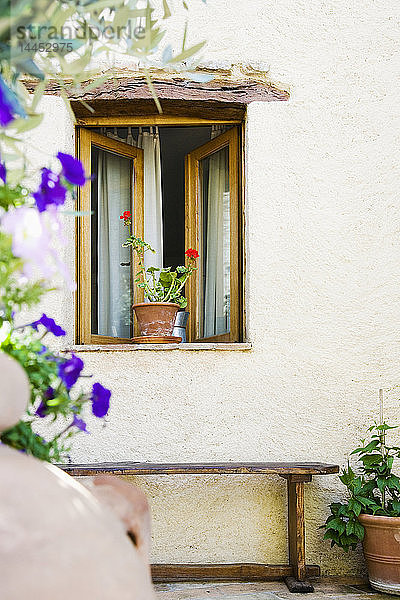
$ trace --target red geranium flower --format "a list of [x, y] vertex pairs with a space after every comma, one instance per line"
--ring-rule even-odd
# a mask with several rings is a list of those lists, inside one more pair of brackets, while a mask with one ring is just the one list
[[185, 252], [186, 256], [190, 259], [195, 259], [199, 257], [199, 254], [197, 250], [190, 248]]
[[129, 211], [124, 211], [124, 212], [120, 217], [121, 220], [124, 220], [124, 225], [129, 224], [130, 224], [131, 218], [131, 212]]

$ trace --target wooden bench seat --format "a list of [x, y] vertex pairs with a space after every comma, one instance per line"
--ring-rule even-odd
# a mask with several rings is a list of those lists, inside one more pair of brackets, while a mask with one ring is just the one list
[[317, 463], [282, 462], [230, 462], [208, 463], [176, 463], [172, 464], [156, 463], [114, 462], [110, 463], [82, 464], [67, 464], [58, 466], [73, 477], [107, 474], [127, 476], [152, 475], [269, 475], [274, 474], [286, 479], [288, 498], [288, 531], [289, 565], [274, 565], [245, 563], [233, 564], [152, 564], [153, 580], [166, 582], [211, 580], [218, 581], [236, 581], [273, 580], [284, 579], [292, 592], [313, 592], [313, 586], [307, 581], [307, 577], [318, 576], [320, 572], [319, 566], [306, 564], [305, 551], [304, 483], [310, 482], [312, 477], [337, 473], [340, 468], [336, 465]]

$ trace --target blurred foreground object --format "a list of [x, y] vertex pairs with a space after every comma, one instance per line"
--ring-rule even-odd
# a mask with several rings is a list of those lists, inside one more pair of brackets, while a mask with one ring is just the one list
[[[142, 492], [128, 483], [101, 476], [94, 481], [96, 495], [57, 468], [4, 445], [0, 445], [0, 552], [1, 600], [24, 600], [29, 597], [44, 600], [84, 600], [92, 598], [98, 600], [152, 600], [153, 594], [148, 557], [150, 541], [150, 516], [146, 498]], [[9, 427], [19, 419], [29, 398], [28, 380], [21, 366], [8, 356], [0, 354], [0, 379], [2, 383], [0, 395], [0, 427]]]

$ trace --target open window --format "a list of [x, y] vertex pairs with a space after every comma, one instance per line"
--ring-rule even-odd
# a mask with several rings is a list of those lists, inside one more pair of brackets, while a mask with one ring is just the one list
[[191, 315], [197, 316], [190, 322], [190, 339], [195, 340], [222, 342], [227, 341], [238, 341], [240, 336], [240, 275], [239, 194], [238, 178], [239, 174], [238, 136], [237, 128], [231, 128], [188, 154], [186, 160], [187, 201], [185, 213], [187, 245], [199, 249], [200, 257], [197, 277], [193, 277], [189, 284], [188, 296]]
[[241, 215], [239, 128], [234, 124], [203, 123], [198, 125], [181, 125], [177, 117], [176, 122], [158, 126], [134, 124], [114, 127], [112, 121], [101, 127], [83, 127], [79, 129], [79, 153], [86, 170], [93, 178], [81, 191], [78, 233], [78, 343], [127, 343], [135, 334], [132, 304], [143, 301], [143, 296], [133, 285], [137, 266], [129, 248], [121, 247], [128, 234], [118, 217], [126, 210], [132, 211], [134, 233], [156, 248], [156, 254], [147, 258], [147, 266], [176, 266], [185, 262], [185, 249], [192, 248], [199, 250], [198, 270], [186, 285], [185, 294], [190, 312], [187, 336], [189, 342], [204, 341], [227, 342], [242, 341], [242, 262]]
[[91, 179], [81, 192], [81, 211], [87, 214], [81, 218], [80, 238], [79, 279], [79, 318], [81, 340], [85, 343], [107, 343], [128, 342], [133, 335], [132, 308], [133, 301], [142, 301], [142, 294], [134, 299], [133, 283], [135, 267], [131, 250], [122, 246], [126, 238], [125, 232], [118, 221], [121, 214], [127, 210], [136, 215], [134, 227], [137, 236], [143, 237], [143, 150], [99, 134], [91, 130], [83, 129], [80, 136], [81, 150], [81, 157], [86, 173], [90, 173]]

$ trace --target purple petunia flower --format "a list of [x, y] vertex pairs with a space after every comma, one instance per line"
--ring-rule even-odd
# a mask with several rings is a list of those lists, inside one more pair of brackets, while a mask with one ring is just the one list
[[92, 403], [92, 411], [95, 416], [99, 418], [105, 417], [108, 411], [110, 403], [111, 391], [104, 387], [99, 383], [95, 383], [92, 388], [92, 393], [91, 397]]
[[49, 386], [46, 390], [44, 395], [47, 400], [53, 399], [54, 397], [55, 391], [53, 387]]
[[46, 404], [42, 399], [38, 407], [35, 412], [35, 414], [41, 418], [43, 418], [46, 416], [47, 416], [46, 410], [47, 408]]
[[58, 152], [57, 157], [60, 161], [62, 165], [62, 174], [68, 182], [74, 185], [82, 186], [85, 184], [86, 180], [84, 169], [82, 163], [71, 155]]
[[65, 267], [60, 260], [54, 247], [55, 237], [62, 244], [61, 230], [54, 214], [40, 213], [35, 207], [25, 206], [20, 206], [16, 208], [11, 208], [2, 215], [0, 222], [0, 227], [2, 231], [12, 236], [12, 251], [15, 256], [23, 259], [23, 265], [22, 270], [24, 275], [29, 278], [39, 277], [49, 279], [57, 270], [62, 271]]
[[0, 162], [0, 178], [3, 182], [4, 184], [6, 183], [6, 179], [7, 175], [6, 168], [4, 163]]
[[[35, 322], [31, 323], [31, 327], [37, 331], [40, 324], [42, 325], [50, 332], [55, 336], [58, 337], [66, 335], [66, 332], [60, 326], [55, 323], [54, 319], [47, 317], [47, 315], [43, 313], [41, 318]], [[44, 352], [41, 349], [40, 353]]]
[[60, 182], [60, 176], [54, 173], [50, 170], [43, 167], [41, 181], [38, 191], [34, 192], [32, 195], [35, 200], [39, 212], [43, 212], [50, 206], [56, 206], [64, 204], [66, 197], [66, 189]]
[[74, 415], [72, 425], [70, 426], [74, 426], [76, 427], [82, 431], [89, 433], [87, 430], [87, 426], [85, 422], [81, 419]]
[[14, 120], [16, 114], [24, 117], [26, 115], [17, 97], [13, 91], [7, 86], [2, 76], [0, 74], [0, 126], [7, 126], [10, 122]]
[[44, 399], [42, 399], [38, 407], [35, 412], [35, 414], [41, 418], [43, 418], [48, 415], [47, 414], [46, 409], [47, 411], [47, 405], [46, 400], [49, 400], [54, 398], [54, 390], [50, 385], [45, 392], [44, 395]]
[[58, 374], [64, 383], [69, 391], [76, 382], [79, 377], [84, 365], [83, 361], [78, 357], [76, 355], [72, 354], [71, 358], [63, 363], [59, 364], [58, 369]]
[[12, 105], [8, 96], [9, 90], [6, 85], [2, 77], [0, 75], [0, 123], [3, 127], [7, 125], [14, 119]]

